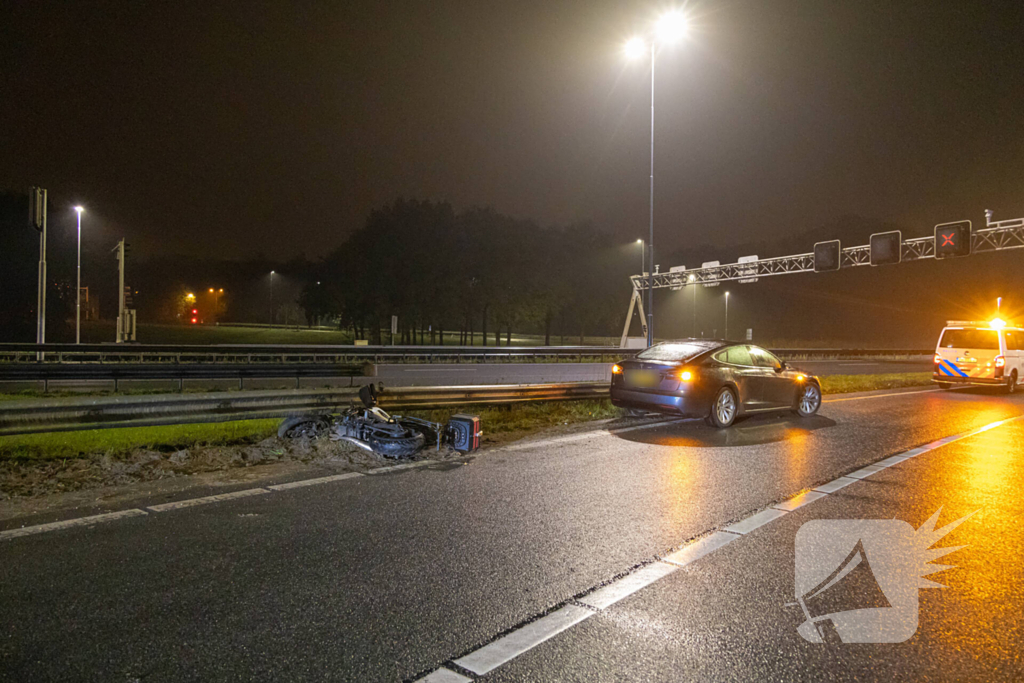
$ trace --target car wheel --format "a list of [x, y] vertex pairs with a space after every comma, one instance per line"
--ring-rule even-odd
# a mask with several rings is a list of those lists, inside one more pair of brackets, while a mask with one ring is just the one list
[[1007, 394], [1012, 394], [1016, 392], [1018, 379], [1017, 372], [1015, 369], [1011, 374], [1008, 380], [1005, 390]]
[[799, 395], [796, 404], [795, 412], [802, 417], [809, 417], [815, 414], [820, 407], [822, 396], [820, 388], [816, 383], [808, 383]]
[[942, 390], [949, 390], [952, 388], [952, 384], [947, 382], [938, 382], [938, 387]]
[[738, 412], [738, 403], [736, 395], [732, 389], [728, 387], [723, 387], [716, 396], [713, 402], [709, 416], [709, 420], [712, 425], [718, 428], [725, 428], [731, 426], [735, 420]]

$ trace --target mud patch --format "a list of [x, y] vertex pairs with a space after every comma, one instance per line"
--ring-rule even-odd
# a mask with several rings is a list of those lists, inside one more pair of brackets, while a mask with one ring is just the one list
[[[0, 461], [0, 500], [6, 500], [102, 487], [123, 485], [285, 462], [293, 462], [324, 466], [333, 470], [361, 472], [404, 461], [388, 460], [346, 442], [333, 442], [327, 439], [307, 440], [287, 440], [271, 437], [254, 444], [239, 445], [201, 446], [165, 452], [153, 449], [136, 449], [124, 455], [98, 453], [60, 460], [13, 459]], [[419, 457], [435, 459], [448, 456], [426, 448]]]

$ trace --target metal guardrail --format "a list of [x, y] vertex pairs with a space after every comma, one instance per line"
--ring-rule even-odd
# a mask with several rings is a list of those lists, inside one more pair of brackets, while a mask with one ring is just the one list
[[[100, 344], [9, 344], [0, 344], [0, 378], [12, 364], [35, 365], [126, 365], [131, 364], [160, 366], [217, 365], [227, 366], [284, 364], [305, 365], [356, 365], [360, 363], [476, 363], [561, 361], [566, 362], [610, 362], [633, 355], [640, 350], [605, 346], [514, 347], [426, 346], [368, 346], [364, 347], [332, 345], [186, 345]], [[780, 348], [771, 350], [784, 358], [800, 356], [841, 357], [899, 355], [930, 355], [934, 349], [854, 349]]]
[[57, 364], [85, 363], [98, 364], [145, 363], [171, 365], [198, 364], [267, 364], [290, 363], [321, 364], [386, 363], [530, 362], [557, 360], [580, 362], [589, 361], [610, 362], [637, 352], [610, 346], [510, 347], [432, 346], [254, 345], [60, 344], [0, 344], [0, 377], [6, 363]]
[[[24, 434], [89, 429], [204, 423], [282, 417], [296, 414], [338, 412], [357, 401], [358, 389], [346, 389], [227, 392], [133, 396], [118, 396], [10, 401], [0, 404], [0, 435]], [[555, 384], [466, 386], [458, 387], [413, 387], [388, 389], [379, 395], [381, 405], [388, 410], [417, 408], [421, 409], [461, 405], [505, 404], [528, 401], [554, 401], [604, 398], [608, 396], [609, 386], [603, 382]]]

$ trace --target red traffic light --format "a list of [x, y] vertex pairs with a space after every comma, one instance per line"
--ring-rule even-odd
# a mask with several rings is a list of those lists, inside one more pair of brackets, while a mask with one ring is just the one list
[[191, 313], [194, 315], [197, 315], [198, 312], [197, 309], [192, 309]]

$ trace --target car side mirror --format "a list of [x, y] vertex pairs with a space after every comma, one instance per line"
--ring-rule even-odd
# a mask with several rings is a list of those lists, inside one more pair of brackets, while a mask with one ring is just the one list
[[785, 361], [780, 361], [780, 365], [775, 368], [776, 373], [786, 370], [788, 366], [787, 365]]

